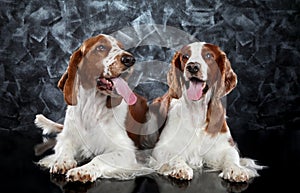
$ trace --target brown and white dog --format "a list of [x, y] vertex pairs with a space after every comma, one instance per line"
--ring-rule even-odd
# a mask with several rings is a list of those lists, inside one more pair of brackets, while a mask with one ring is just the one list
[[[50, 169], [50, 173], [65, 174], [68, 181], [79, 181], [83, 182], [94, 181], [98, 178], [110, 178], [127, 179], [148, 171], [137, 162], [135, 154], [136, 148], [133, 141], [128, 136], [127, 131], [132, 127], [138, 127], [134, 123], [143, 123], [146, 119], [145, 115], [148, 107], [146, 100], [131, 91], [126, 81], [132, 70], [131, 66], [135, 63], [134, 57], [128, 52], [123, 49], [121, 43], [112, 37], [104, 34], [100, 34], [84, 41], [80, 48], [71, 55], [68, 68], [59, 81], [58, 86], [63, 92], [65, 101], [68, 104], [63, 125], [51, 121], [40, 114], [36, 116], [35, 122], [37, 126], [43, 129], [43, 133], [59, 132], [57, 138], [57, 142], [54, 148], [55, 153], [48, 156], [42, 159], [38, 162], [39, 165]], [[81, 160], [92, 159], [87, 163], [78, 167]]]
[[153, 156], [158, 163], [157, 169], [160, 174], [165, 175], [184, 180], [190, 180], [193, 176], [193, 169], [207, 167], [211, 168], [211, 170], [221, 170], [219, 176], [230, 181], [239, 182], [247, 181], [251, 178], [258, 176], [257, 169], [262, 169], [252, 159], [244, 158], [240, 158], [238, 150], [233, 140], [228, 126], [226, 122], [226, 113], [221, 101], [222, 98], [234, 89], [237, 83], [237, 78], [225, 53], [217, 46], [203, 42], [196, 42], [185, 46], [174, 55], [168, 77], [169, 90], [164, 96], [157, 99], [153, 104], [159, 107], [160, 115], [167, 118], [158, 141], [153, 151]]

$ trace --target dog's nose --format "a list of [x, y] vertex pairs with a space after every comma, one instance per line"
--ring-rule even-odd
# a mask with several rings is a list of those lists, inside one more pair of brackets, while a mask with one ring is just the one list
[[133, 56], [129, 55], [123, 55], [121, 58], [121, 64], [122, 62], [125, 66], [129, 67], [133, 65], [134, 65], [135, 61], [135, 58]]
[[197, 73], [200, 69], [200, 64], [198, 63], [190, 62], [192, 63], [188, 63], [186, 69], [187, 67], [187, 70], [191, 73]]

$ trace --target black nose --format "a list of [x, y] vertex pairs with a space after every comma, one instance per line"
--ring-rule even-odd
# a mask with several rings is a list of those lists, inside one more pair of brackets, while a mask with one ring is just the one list
[[121, 64], [122, 62], [125, 66], [129, 67], [133, 65], [134, 65], [135, 61], [135, 58], [133, 56], [129, 55], [123, 55], [121, 58]]
[[186, 67], [189, 72], [192, 73], [197, 73], [200, 69], [200, 64], [199, 63], [195, 63], [191, 62], [192, 63], [188, 63]]

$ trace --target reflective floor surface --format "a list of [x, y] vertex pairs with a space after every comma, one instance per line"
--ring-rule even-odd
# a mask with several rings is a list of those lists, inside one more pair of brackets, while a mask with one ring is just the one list
[[[1, 192], [20, 193], [25, 192], [36, 193], [34, 192], [48, 193], [70, 192], [125, 193], [167, 193], [171, 192], [175, 193], [186, 192], [192, 193], [199, 192], [215, 193], [224, 192], [256, 192], [271, 192], [275, 191], [282, 192], [293, 192], [293, 187], [297, 186], [297, 177], [293, 177], [299, 172], [300, 150], [300, 131], [294, 130], [264, 130], [248, 131], [241, 133], [232, 133], [237, 142], [242, 156], [249, 157], [257, 160], [262, 165], [268, 166], [266, 169], [259, 171], [260, 176], [247, 183], [230, 183], [219, 178], [218, 173], [195, 171], [194, 179], [190, 181], [178, 181], [155, 174], [139, 177], [133, 180], [121, 181], [114, 180], [100, 179], [93, 183], [67, 183], [62, 176], [52, 176], [46, 171], [42, 170], [33, 163], [39, 159], [44, 155], [39, 155], [35, 150], [38, 144], [42, 144], [43, 140], [40, 132], [38, 132], [34, 126], [30, 127], [21, 131], [14, 131], [0, 130], [0, 154], [1, 188]], [[51, 149], [46, 152], [51, 153]]]

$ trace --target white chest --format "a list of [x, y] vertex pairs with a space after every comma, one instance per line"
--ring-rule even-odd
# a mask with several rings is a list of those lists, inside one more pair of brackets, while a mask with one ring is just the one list
[[125, 125], [125, 120], [127, 115], [128, 107], [126, 103], [122, 100], [121, 104], [113, 108], [106, 108], [106, 96], [97, 94], [93, 92], [87, 92], [85, 93], [81, 93], [80, 98], [81, 97], [76, 106], [69, 106], [67, 110], [65, 121], [65, 127], [63, 131], [64, 134], [73, 137], [74, 144], [81, 152], [86, 157], [96, 154], [102, 153], [111, 149], [122, 148], [123, 143], [131, 143], [131, 142], [127, 135]]

